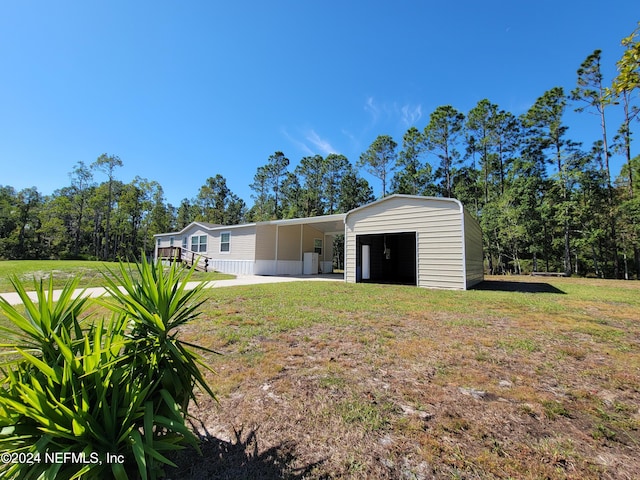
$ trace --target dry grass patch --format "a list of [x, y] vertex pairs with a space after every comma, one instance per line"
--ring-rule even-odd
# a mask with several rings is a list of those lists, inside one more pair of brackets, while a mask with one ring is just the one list
[[[209, 378], [221, 397], [219, 406], [205, 402], [192, 408], [205, 442], [203, 459], [188, 451], [176, 460], [184, 469], [169, 473], [170, 478], [312, 478], [490, 478], [640, 478], [640, 463], [636, 453], [640, 445], [640, 319], [640, 283], [495, 277], [492, 291], [447, 292], [392, 286], [333, 283], [295, 283], [211, 290], [203, 316], [183, 329], [182, 334], [224, 354], [208, 358], [219, 375]], [[524, 293], [516, 290], [520, 280], [530, 289], [543, 282], [548, 293]]]

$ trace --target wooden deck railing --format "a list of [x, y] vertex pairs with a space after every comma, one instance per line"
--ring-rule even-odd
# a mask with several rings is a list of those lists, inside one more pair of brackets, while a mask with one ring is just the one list
[[202, 254], [186, 249], [179, 247], [170, 247], [158, 247], [158, 259], [161, 260], [178, 261], [190, 266], [195, 265], [196, 270], [208, 271], [209, 263], [210, 259]]

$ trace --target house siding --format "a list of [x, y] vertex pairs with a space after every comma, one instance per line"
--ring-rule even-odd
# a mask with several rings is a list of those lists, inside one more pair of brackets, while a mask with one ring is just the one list
[[[200, 254], [209, 258], [208, 269], [235, 274], [252, 274], [256, 249], [256, 225], [220, 227], [215, 225], [209, 228], [195, 222], [180, 232], [164, 234], [156, 236], [156, 257], [158, 247], [170, 247], [170, 238], [174, 239], [173, 246], [181, 248], [183, 239], [187, 239], [187, 249], [191, 251], [193, 236], [207, 236], [206, 251], [196, 252], [195, 255]], [[230, 252], [220, 252], [221, 233], [230, 233]]]
[[[211, 245], [208, 245], [208, 256], [214, 259], [227, 260], [255, 260], [256, 230], [256, 225], [251, 225], [244, 227], [236, 227], [222, 228], [211, 231], [209, 235]], [[221, 252], [221, 233], [230, 233], [230, 248], [229, 252]]]
[[274, 225], [257, 225], [256, 228], [255, 257], [256, 260], [275, 260], [276, 246], [276, 231], [277, 227]]
[[278, 252], [277, 261], [302, 261], [301, 254], [301, 247], [300, 243], [301, 239], [301, 225], [284, 225], [278, 227]]

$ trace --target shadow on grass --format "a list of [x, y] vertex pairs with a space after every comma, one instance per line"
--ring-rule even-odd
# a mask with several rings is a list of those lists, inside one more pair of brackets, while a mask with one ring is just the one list
[[481, 283], [473, 287], [473, 289], [480, 290], [531, 293], [544, 293], [565, 294], [565, 292], [547, 283], [539, 282], [522, 282], [504, 281], [486, 280]]
[[179, 468], [166, 467], [166, 478], [176, 480], [250, 480], [254, 479], [275, 480], [301, 480], [311, 473], [313, 469], [322, 463], [322, 460], [303, 467], [293, 467], [296, 460], [293, 442], [286, 442], [270, 448], [260, 453], [258, 447], [257, 428], [253, 429], [243, 438], [243, 428], [238, 431], [234, 429], [235, 440], [229, 441], [222, 440], [208, 433], [200, 437], [201, 456], [194, 449], [190, 448], [169, 457]]

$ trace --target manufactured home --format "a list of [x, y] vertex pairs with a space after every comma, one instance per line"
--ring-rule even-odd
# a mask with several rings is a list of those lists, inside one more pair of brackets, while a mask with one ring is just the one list
[[157, 234], [155, 258], [177, 258], [190, 263], [199, 261], [202, 268], [236, 274], [277, 275], [291, 275], [329, 273], [333, 272], [333, 240], [336, 235], [344, 234], [344, 278], [346, 282], [398, 283], [430, 288], [467, 289], [483, 280], [483, 262], [482, 235], [479, 224], [456, 199], [403, 195], [392, 195], [343, 214], [284, 220], [277, 220], [230, 226], [194, 222], [178, 232]]

